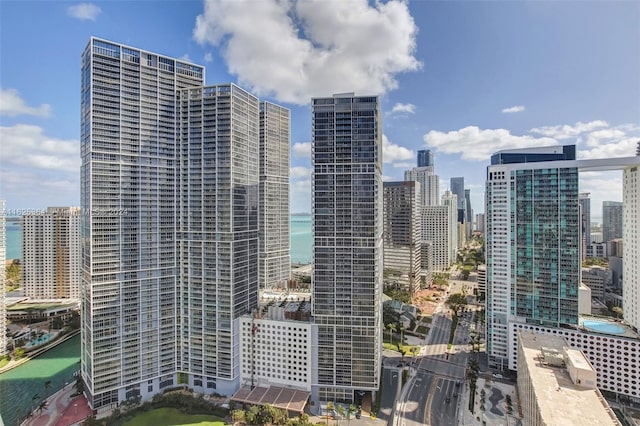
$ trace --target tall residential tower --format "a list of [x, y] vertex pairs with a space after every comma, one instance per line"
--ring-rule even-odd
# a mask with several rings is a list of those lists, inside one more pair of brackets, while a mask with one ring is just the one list
[[313, 312], [317, 345], [312, 374], [312, 399], [319, 401], [357, 401], [362, 392], [375, 391], [379, 388], [382, 336], [381, 312], [383, 243], [382, 137], [379, 99], [371, 96], [355, 96], [351, 93], [312, 99], [313, 204], [314, 258]]
[[46, 213], [40, 213], [23, 215], [22, 219], [23, 237], [22, 241], [23, 247], [23, 285], [26, 296], [35, 299], [50, 299], [69, 298], [78, 299], [81, 277], [81, 261], [82, 251], [80, 233], [80, 209], [76, 207], [49, 207]]
[[[231, 395], [240, 387], [239, 318], [257, 308], [260, 270], [275, 282], [288, 279], [288, 234], [264, 248], [262, 264], [258, 234], [288, 227], [288, 188], [283, 181], [288, 175], [288, 141], [289, 111], [272, 104], [260, 104], [259, 99], [232, 83], [203, 87], [204, 68], [187, 62], [92, 37], [82, 56], [81, 185], [83, 256], [81, 373], [92, 409], [113, 406], [132, 397], [146, 399], [171, 387], [183, 385], [202, 393]], [[276, 214], [284, 215], [280, 222], [273, 222]]]

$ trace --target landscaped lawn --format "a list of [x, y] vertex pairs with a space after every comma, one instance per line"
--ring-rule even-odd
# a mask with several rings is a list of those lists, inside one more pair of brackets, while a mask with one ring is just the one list
[[142, 413], [134, 418], [126, 422], [124, 426], [174, 426], [178, 425], [183, 426], [224, 426], [225, 422], [218, 418], [212, 415], [202, 415], [204, 414], [195, 415], [185, 414], [174, 408], [161, 408]]

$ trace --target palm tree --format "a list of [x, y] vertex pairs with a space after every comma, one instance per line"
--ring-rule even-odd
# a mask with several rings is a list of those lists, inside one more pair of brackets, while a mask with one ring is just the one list
[[327, 414], [327, 426], [329, 423], [329, 418], [330, 414], [335, 408], [333, 402], [329, 401], [326, 406]]
[[[345, 407], [340, 404], [337, 404], [335, 407], [336, 411], [337, 411], [341, 418], [344, 418], [346, 414], [346, 412]], [[339, 425], [339, 421], [338, 419], [338, 423]]]
[[46, 394], [46, 391], [50, 388], [52, 383], [51, 380], [48, 380], [44, 382], [44, 386], [45, 392]]
[[403, 324], [399, 324], [397, 329], [400, 331], [401, 335], [401, 343], [404, 344], [404, 337], [403, 335], [405, 328]]
[[353, 404], [350, 404], [347, 410], [346, 416], [348, 424], [349, 426], [350, 424], [350, 420], [351, 414], [352, 414], [356, 413], [357, 409]]
[[49, 406], [47, 400], [42, 400], [44, 401], [41, 401], [38, 407], [38, 409], [39, 413], [40, 413]]
[[389, 323], [386, 325], [386, 329], [389, 330], [389, 339], [390, 343], [394, 343], [391, 341], [393, 340], [392, 335], [392, 330], [394, 329], [394, 325], [393, 323]]

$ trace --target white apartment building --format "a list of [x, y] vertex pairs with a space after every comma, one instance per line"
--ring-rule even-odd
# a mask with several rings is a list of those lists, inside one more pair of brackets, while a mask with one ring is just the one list
[[[6, 278], [6, 245], [5, 200], [0, 199], [0, 267], [0, 282], [4, 286]], [[4, 290], [0, 292], [0, 331], [0, 356], [6, 353], [7, 340], [6, 331], [6, 292]]]
[[457, 240], [458, 230], [456, 201], [454, 196], [448, 190], [443, 197], [443, 204], [432, 206], [423, 206], [421, 210], [421, 223], [422, 241], [430, 242], [431, 248], [431, 265], [434, 271], [446, 271], [455, 261], [455, 257], [457, 249]]
[[260, 190], [259, 223], [260, 262], [259, 273], [260, 288], [286, 287], [287, 282], [291, 274], [290, 239], [289, 165], [290, 161], [290, 110], [269, 102], [260, 102]]
[[[240, 340], [241, 386], [278, 386], [291, 387], [311, 391], [312, 351], [312, 327], [311, 322], [288, 319], [285, 314], [285, 307], [271, 306], [265, 314], [246, 315], [240, 318]], [[300, 302], [289, 302], [287, 308], [293, 308], [298, 309]]]
[[372, 96], [356, 96], [352, 93], [312, 99], [312, 154], [313, 158], [312, 197], [314, 244], [313, 309], [314, 322], [313, 339], [317, 345], [312, 364], [312, 399], [319, 408], [320, 401], [351, 401], [357, 404], [363, 393], [377, 391], [379, 387], [382, 345], [382, 330], [381, 299], [383, 288], [383, 219], [382, 136], [379, 99]]
[[612, 272], [610, 269], [598, 266], [592, 266], [587, 268], [582, 268], [581, 273], [581, 282], [591, 289], [591, 296], [596, 298], [604, 303], [605, 299], [605, 288], [611, 285], [612, 281]]
[[421, 231], [419, 193], [420, 183], [415, 181], [401, 181], [397, 182], [384, 182], [384, 270], [398, 272], [399, 276], [393, 278], [399, 286], [413, 293], [420, 289], [421, 257]]
[[22, 215], [23, 237], [22, 241], [23, 251], [23, 285], [26, 296], [32, 299], [58, 299], [65, 298], [78, 299], [80, 294], [82, 250], [80, 231], [81, 216], [79, 207], [49, 207], [45, 213], [37, 213]]
[[[623, 176], [623, 240], [624, 244], [623, 257], [623, 306], [624, 318], [636, 331], [640, 330], [640, 173], [638, 164], [624, 169]], [[637, 157], [640, 163], [640, 155]]]
[[520, 331], [518, 350], [518, 393], [523, 413], [523, 423], [528, 426], [583, 425], [622, 425], [596, 386], [596, 372], [581, 351], [567, 347], [563, 337]]
[[420, 202], [422, 206], [438, 205], [440, 200], [439, 193], [439, 176], [435, 174], [434, 168], [433, 164], [432, 166], [418, 167], [405, 171], [404, 176], [404, 181], [417, 181], [420, 185]]

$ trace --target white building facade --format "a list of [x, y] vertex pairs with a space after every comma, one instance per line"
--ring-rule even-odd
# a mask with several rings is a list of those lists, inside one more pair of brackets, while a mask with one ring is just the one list
[[56, 299], [65, 298], [78, 299], [80, 290], [82, 251], [80, 231], [80, 209], [76, 207], [49, 207], [46, 212], [23, 215], [22, 219], [23, 237], [22, 241], [23, 249], [23, 283], [25, 295], [32, 299]]
[[623, 311], [624, 318], [635, 330], [640, 330], [640, 170], [639, 166], [626, 167], [623, 173], [623, 240], [624, 244], [623, 257]]
[[404, 181], [416, 181], [420, 183], [420, 201], [422, 206], [428, 206], [437, 205], [440, 203], [439, 188], [439, 176], [435, 174], [434, 168], [433, 164], [432, 166], [418, 167], [405, 171], [404, 176]]
[[313, 401], [331, 401], [356, 402], [363, 392], [375, 392], [379, 388], [382, 341], [383, 242], [382, 136], [379, 99], [372, 96], [359, 96], [349, 93], [312, 99], [312, 154], [313, 158], [312, 197], [314, 244], [313, 308], [314, 326], [314, 341], [318, 345], [313, 355], [312, 396]]
[[311, 323], [307, 321], [299, 321], [287, 319], [282, 315], [270, 313], [264, 316], [245, 315], [240, 320], [240, 338], [241, 384], [245, 386], [269, 386], [273, 385], [298, 388], [307, 391], [311, 391], [312, 351], [311, 341], [312, 331]]

